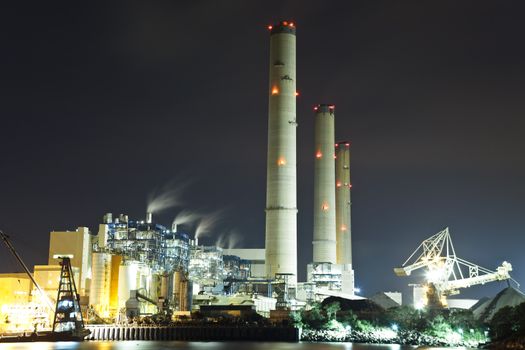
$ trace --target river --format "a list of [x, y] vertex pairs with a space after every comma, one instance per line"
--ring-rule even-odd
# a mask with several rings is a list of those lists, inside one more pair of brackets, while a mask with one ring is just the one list
[[[413, 346], [385, 345], [348, 343], [309, 343], [305, 342], [295, 343], [239, 342], [194, 342], [172, 341], [126, 341], [112, 342], [92, 341], [79, 343], [75, 342], [68, 342], [46, 343], [42, 342], [32, 343], [22, 343], [0, 344], [0, 350], [126, 350], [130, 349], [141, 350], [173, 349], [190, 350], [351, 350], [396, 350], [415, 349], [418, 347]], [[424, 347], [424, 349], [441, 349]], [[458, 349], [468, 349], [466, 348], [455, 348]], [[453, 349], [451, 348], [441, 348], [444, 349]]]

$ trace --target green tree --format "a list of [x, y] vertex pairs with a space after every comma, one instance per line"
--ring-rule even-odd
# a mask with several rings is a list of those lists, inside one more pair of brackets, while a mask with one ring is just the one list
[[341, 310], [341, 307], [339, 302], [332, 302], [324, 307], [327, 317], [328, 321], [336, 319], [337, 313], [337, 312]]
[[500, 309], [492, 318], [490, 322], [491, 336], [494, 340], [504, 339], [516, 334], [519, 328], [519, 320], [520, 316], [518, 316], [515, 308], [507, 306]]

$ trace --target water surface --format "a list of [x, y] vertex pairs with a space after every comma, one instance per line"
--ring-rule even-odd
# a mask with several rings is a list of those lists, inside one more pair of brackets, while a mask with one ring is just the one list
[[[412, 346], [388, 345], [345, 343], [310, 343], [306, 342], [294, 343], [240, 342], [195, 342], [173, 341], [129, 341], [107, 342], [90, 341], [81, 343], [73, 342], [65, 342], [49, 343], [45, 342], [25, 343], [0, 344], [0, 350], [128, 350], [132, 349], [139, 350], [166, 350], [170, 349], [191, 350], [298, 350], [402, 350], [415, 349], [418, 347]], [[437, 348], [421, 347], [422, 349], [441, 349]], [[458, 349], [467, 349], [465, 348], [455, 348]]]

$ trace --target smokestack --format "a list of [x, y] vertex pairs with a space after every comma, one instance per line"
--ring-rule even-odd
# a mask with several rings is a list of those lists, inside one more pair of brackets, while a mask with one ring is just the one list
[[314, 206], [313, 217], [314, 221], [313, 244], [313, 263], [336, 263], [336, 246], [335, 189], [334, 133], [334, 123], [335, 105], [321, 104], [314, 107], [315, 115], [315, 154], [314, 177]]
[[177, 225], [174, 221], [172, 224], [172, 232], [177, 232]]
[[151, 212], [147, 212], [146, 215], [146, 223], [152, 223], [152, 214]]
[[270, 34], [269, 103], [267, 171], [266, 224], [265, 244], [266, 252], [266, 273], [268, 278], [274, 278], [276, 273], [287, 273], [294, 274], [290, 282], [295, 285], [297, 278], [297, 196], [296, 173], [296, 31], [294, 23], [284, 21], [269, 27]]
[[350, 141], [343, 141], [335, 144], [335, 149], [336, 159], [335, 163], [336, 185], [336, 222], [337, 244], [337, 264], [352, 264], [351, 237], [351, 193], [350, 170]]

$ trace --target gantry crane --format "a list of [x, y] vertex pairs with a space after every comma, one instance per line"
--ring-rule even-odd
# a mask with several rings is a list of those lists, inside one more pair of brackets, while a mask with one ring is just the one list
[[[399, 268], [394, 268], [394, 272], [399, 276], [408, 276], [414, 271], [420, 269], [426, 269], [426, 276], [427, 298], [435, 294], [442, 305], [446, 305], [446, 297], [450, 295], [454, 295], [459, 293], [459, 289], [495, 281], [512, 280], [509, 273], [512, 271], [512, 265], [505, 261], [494, 271], [482, 267], [457, 257], [453, 246], [448, 227], [423, 241], [419, 246]], [[520, 285], [513, 280], [518, 286]]]

